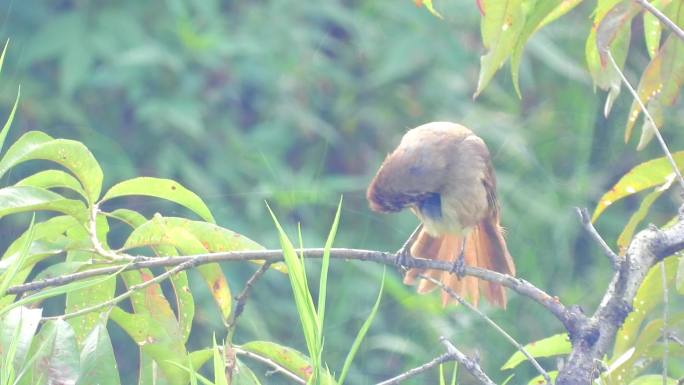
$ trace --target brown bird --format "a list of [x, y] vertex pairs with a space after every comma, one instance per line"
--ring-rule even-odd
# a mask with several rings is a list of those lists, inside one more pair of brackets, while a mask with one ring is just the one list
[[[367, 196], [371, 209], [378, 212], [397, 212], [408, 207], [423, 223], [409, 251], [413, 257], [453, 262], [457, 267], [459, 262], [515, 276], [514, 262], [507, 249], [499, 219], [499, 207], [496, 195], [496, 183], [489, 152], [483, 140], [466, 127], [451, 122], [431, 122], [409, 130], [403, 137], [398, 147], [386, 158], [368, 187]], [[479, 300], [481, 289], [489, 302], [503, 308], [506, 306], [506, 293], [501, 285], [481, 280], [470, 276], [461, 277], [451, 272], [432, 270], [423, 271], [413, 268], [408, 270], [403, 282], [407, 284], [414, 284], [418, 275], [423, 274], [440, 281], [476, 305]], [[418, 284], [417, 292], [427, 293], [436, 287], [433, 282], [422, 279]], [[450, 297], [443, 290], [441, 299], [446, 306]]]

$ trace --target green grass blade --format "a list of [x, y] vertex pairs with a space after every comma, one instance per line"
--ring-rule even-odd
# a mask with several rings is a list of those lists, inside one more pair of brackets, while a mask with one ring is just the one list
[[[9, 116], [6, 121], [0, 133], [0, 154], [2, 149], [7, 135], [14, 118], [20, 98], [21, 94], [21, 88], [19, 85], [16, 98], [12, 109]], [[4, 57], [4, 50], [3, 55]]]
[[344, 381], [359, 347], [371, 325], [377, 313], [384, 289], [386, 269], [383, 269], [383, 272], [381, 284], [376, 301], [368, 317], [360, 329], [345, 360], [342, 371], [338, 380], [338, 385], [343, 385]]
[[322, 337], [322, 329], [324, 321], [327, 290], [327, 280], [329, 268], [330, 256], [330, 250], [334, 241], [338, 228], [342, 203], [342, 196], [340, 198], [334, 220], [326, 241], [323, 254], [320, 278], [319, 287], [318, 305], [317, 307], [319, 322], [319, 337]]
[[288, 268], [288, 276], [290, 281], [297, 310], [307, 346], [308, 351], [312, 361], [312, 365], [315, 373], [317, 373], [320, 366], [318, 359], [318, 354], [320, 350], [317, 345], [319, 340], [318, 333], [319, 328], [318, 323], [318, 319], [312, 298], [308, 288], [303, 260], [298, 256], [294, 247], [281, 226], [271, 208], [267, 205], [278, 231], [280, 241], [284, 259]]
[[458, 362], [454, 362], [454, 368], [452, 372], [452, 376], [451, 378], [450, 385], [456, 385], [457, 378], [459, 369], [459, 364]]

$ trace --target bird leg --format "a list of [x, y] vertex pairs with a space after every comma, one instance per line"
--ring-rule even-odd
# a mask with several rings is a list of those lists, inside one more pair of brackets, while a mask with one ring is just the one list
[[409, 237], [403, 245], [396, 253], [395, 264], [399, 267], [411, 267], [414, 257], [411, 255], [410, 250], [412, 246], [415, 242], [422, 228], [422, 224], [417, 226], [417, 227]]
[[466, 237], [464, 237], [461, 243], [461, 249], [457, 258], [454, 262], [450, 270], [450, 273], [455, 273], [459, 278], [463, 278], [465, 275], [465, 269], [466, 265], [464, 256]]

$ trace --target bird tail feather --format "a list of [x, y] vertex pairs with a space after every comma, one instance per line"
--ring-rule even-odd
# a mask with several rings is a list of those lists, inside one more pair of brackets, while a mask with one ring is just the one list
[[[492, 216], [483, 220], [465, 236], [450, 235], [432, 236], [422, 229], [411, 248], [411, 253], [413, 257], [449, 262], [455, 262], [463, 248], [465, 265], [478, 267], [511, 275], [515, 275], [515, 267], [512, 259], [507, 249], [502, 230], [496, 217]], [[505, 289], [499, 284], [478, 279], [471, 276], [460, 278], [455, 274], [447, 271], [411, 268], [407, 273], [403, 283], [410, 284], [418, 283], [417, 292], [423, 294], [431, 291], [437, 287], [435, 283], [425, 279], [421, 279], [420, 275], [426, 276], [441, 282], [460, 296], [468, 300], [476, 306], [478, 305], [481, 291], [489, 303], [505, 309], [507, 301]], [[442, 289], [442, 302], [445, 306], [450, 302], [456, 301], [446, 291]], [[461, 245], [465, 241], [465, 248]]]

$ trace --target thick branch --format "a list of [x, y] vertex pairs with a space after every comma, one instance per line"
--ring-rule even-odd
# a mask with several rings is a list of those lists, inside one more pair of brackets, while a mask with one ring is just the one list
[[599, 374], [598, 363], [610, 347], [620, 326], [631, 311], [634, 298], [649, 269], [664, 258], [684, 248], [684, 205], [680, 209], [678, 222], [669, 229], [663, 230], [651, 227], [638, 233], [630, 244], [625, 257], [616, 272], [598, 308], [588, 322], [582, 326], [574, 336], [571, 334], [573, 349], [566, 364], [560, 372], [556, 382], [557, 385], [589, 385]]

